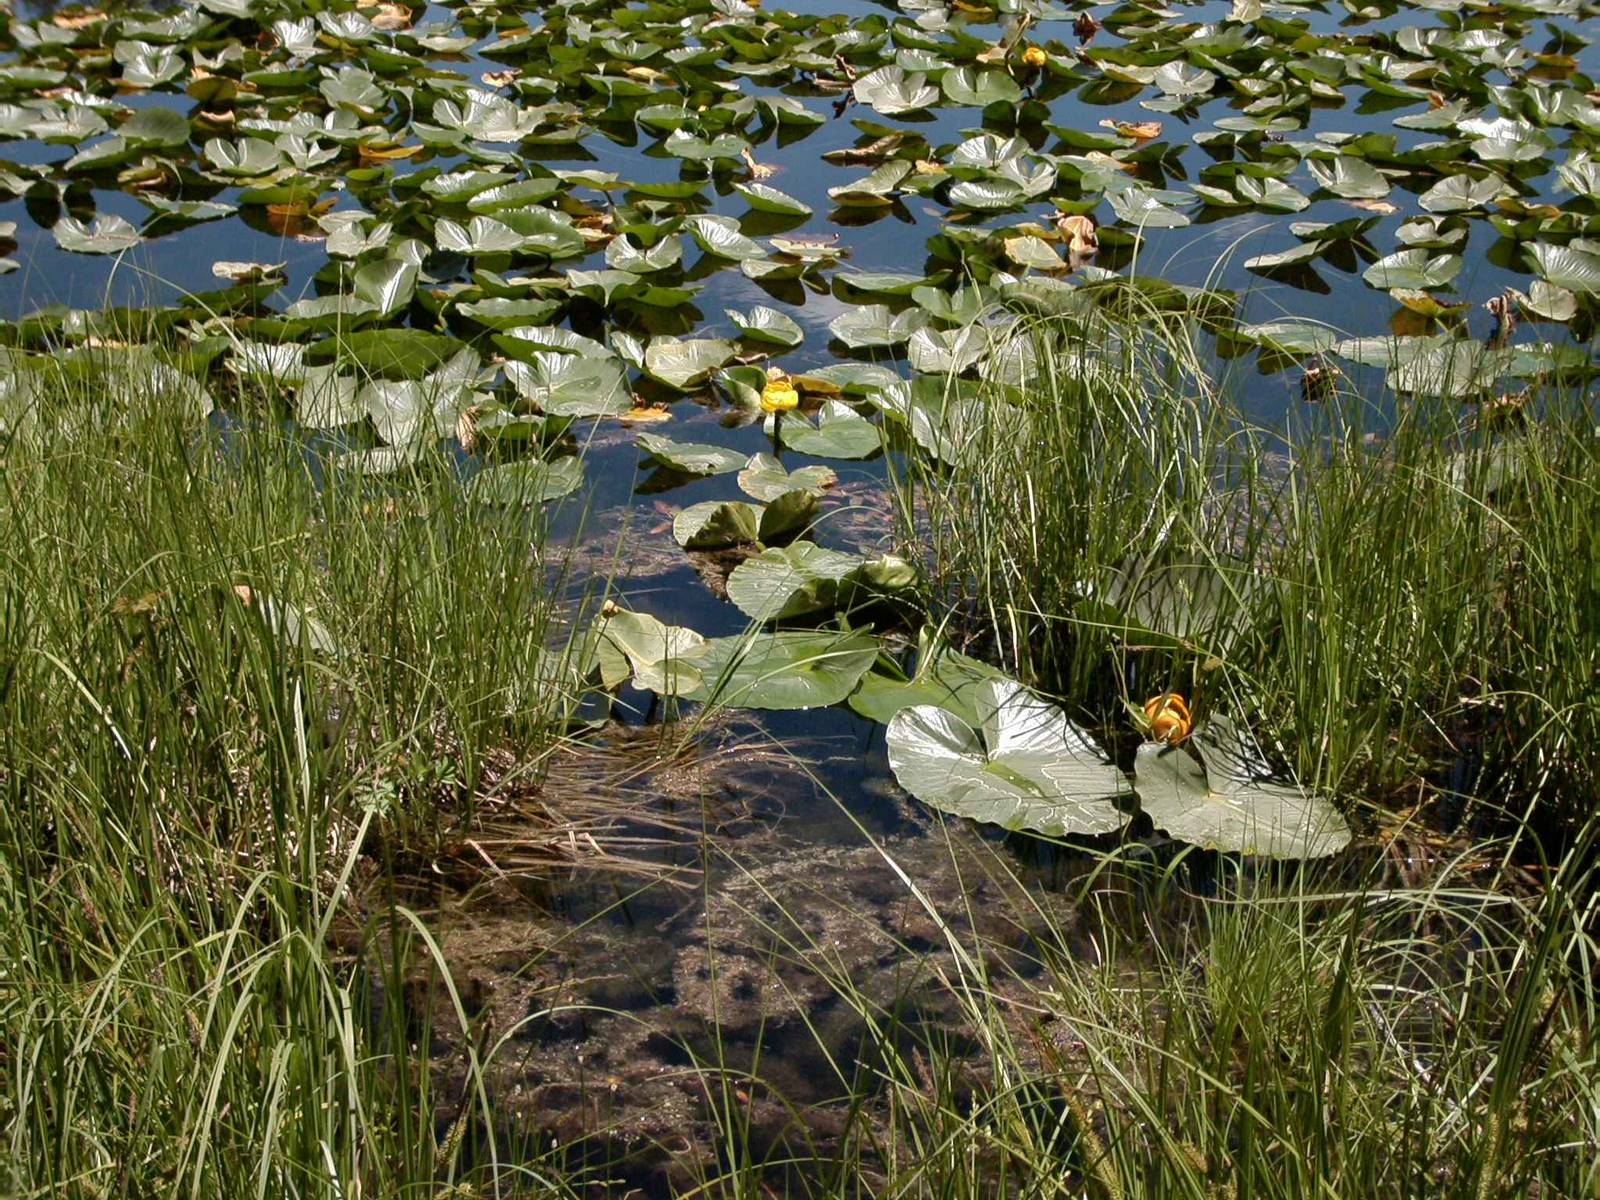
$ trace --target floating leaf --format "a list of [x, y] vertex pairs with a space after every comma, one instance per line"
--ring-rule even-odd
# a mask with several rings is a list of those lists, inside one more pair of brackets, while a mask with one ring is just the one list
[[596, 623], [600, 644], [596, 646], [604, 683], [608, 688], [619, 686], [631, 673], [637, 687], [666, 695], [674, 695], [693, 690], [703, 685], [703, 677], [694, 662], [704, 651], [705, 639], [693, 630], [677, 626], [667, 626], [651, 615], [611, 607]]
[[852, 92], [857, 101], [870, 106], [882, 115], [893, 116], [925, 108], [939, 100], [940, 92], [927, 83], [925, 75], [916, 72], [908, 73], [898, 66], [887, 64], [855, 79]]
[[985, 70], [972, 67], [959, 67], [946, 71], [940, 79], [940, 85], [947, 99], [954, 104], [982, 107], [995, 103], [1014, 103], [1022, 97], [1022, 89], [1008, 74], [999, 70]]
[[524, 361], [507, 361], [505, 371], [523, 397], [547, 415], [578, 418], [625, 414], [634, 406], [621, 359], [608, 355], [565, 354], [553, 351], [538, 351]]
[[761, 514], [755, 506], [742, 501], [722, 501], [710, 500], [687, 506], [676, 514], [673, 523], [673, 536], [680, 546], [691, 550], [719, 548], [758, 541]]
[[986, 685], [995, 681], [1006, 681], [1003, 673], [985, 663], [953, 651], [924, 637], [915, 676], [910, 681], [899, 681], [873, 671], [865, 676], [849, 701], [850, 707], [861, 715], [886, 726], [901, 709], [916, 705], [936, 706], [974, 727], [983, 724], [977, 708]]
[[1388, 194], [1391, 188], [1389, 181], [1375, 168], [1363, 160], [1350, 155], [1340, 155], [1330, 161], [1313, 158], [1307, 161], [1308, 168], [1324, 189], [1346, 199], [1378, 199]]
[[679, 442], [660, 435], [641, 433], [637, 439], [638, 445], [662, 465], [690, 474], [710, 475], [736, 471], [745, 466], [748, 457], [743, 453], [715, 445]]
[[786, 314], [764, 305], [757, 305], [745, 314], [734, 310], [725, 310], [727, 316], [739, 331], [741, 337], [746, 340], [788, 348], [799, 346], [804, 341], [804, 333], [798, 324]]
[[752, 456], [738, 475], [738, 484], [745, 493], [760, 501], [773, 501], [787, 493], [798, 489], [820, 497], [837, 482], [837, 475], [830, 468], [814, 464], [788, 471], [776, 457], [764, 452]]
[[90, 225], [70, 216], [63, 216], [51, 229], [57, 243], [63, 250], [87, 254], [106, 254], [121, 253], [141, 243], [144, 239], [127, 220], [114, 214], [102, 214], [95, 217]]
[[468, 496], [473, 502], [508, 507], [533, 505], [560, 498], [570, 494], [580, 488], [583, 478], [582, 459], [574, 456], [548, 462], [537, 460], [524, 460], [484, 469], [472, 477], [468, 487]]
[[813, 213], [811, 207], [778, 189], [759, 183], [735, 183], [734, 188], [742, 195], [753, 210], [788, 216], [806, 217]]
[[1344, 848], [1352, 838], [1346, 821], [1328, 801], [1293, 784], [1274, 781], [1257, 748], [1225, 718], [1216, 715], [1189, 740], [1199, 752], [1205, 765], [1191, 757], [1185, 747], [1148, 742], [1136, 752], [1135, 783], [1141, 810], [1172, 837], [1212, 849], [1261, 856], [1291, 858], [1325, 857]]
[[1444, 178], [1419, 196], [1418, 203], [1426, 210], [1437, 213], [1452, 213], [1484, 208], [1509, 192], [1507, 185], [1497, 176], [1491, 175], [1478, 180], [1467, 174], [1456, 174]]
[[796, 414], [781, 423], [780, 436], [784, 445], [798, 452], [816, 457], [850, 459], [866, 458], [877, 452], [881, 445], [881, 436], [877, 426], [863, 417], [847, 404], [834, 399], [825, 403], [814, 426]]
[[735, 357], [737, 349], [733, 343], [720, 339], [681, 339], [669, 336], [658, 336], [651, 341], [645, 351], [644, 368], [651, 376], [680, 390], [688, 390], [707, 381], [714, 370], [725, 365]]
[[829, 323], [829, 332], [851, 349], [890, 347], [904, 343], [915, 330], [925, 325], [927, 319], [921, 311], [915, 309], [896, 315], [886, 305], [875, 304], [849, 308]]
[[711, 639], [694, 663], [706, 682], [687, 698], [712, 701], [724, 706], [764, 709], [800, 709], [833, 705], [846, 698], [876, 659], [880, 643], [869, 634], [860, 630], [844, 633], [825, 631], [783, 631], [752, 636]]
[[1009, 680], [992, 680], [975, 688], [976, 725], [932, 705], [913, 705], [899, 709], [889, 722], [887, 737], [889, 762], [899, 784], [918, 799], [942, 811], [1016, 830], [1029, 830], [1052, 836], [1109, 834], [1120, 829], [1127, 820], [1114, 801], [1127, 790], [1124, 776], [1087, 735], [1067, 720], [1066, 714]]
[[1421, 290], [1441, 287], [1449, 283], [1459, 272], [1464, 262], [1460, 256], [1448, 255], [1432, 257], [1426, 249], [1411, 248], [1394, 252], [1372, 264], [1363, 274], [1363, 278], [1373, 287], [1382, 289], [1399, 288]]
[[799, 542], [787, 547], [771, 547], [744, 561], [734, 568], [727, 581], [728, 598], [751, 619], [762, 623], [830, 610], [836, 604], [840, 583], [862, 564], [856, 555], [826, 549], [809, 542]]
[[1524, 248], [1526, 253], [1534, 262], [1540, 275], [1550, 284], [1578, 293], [1600, 296], [1600, 254], [1573, 245], [1561, 246], [1543, 243], [1535, 243]]

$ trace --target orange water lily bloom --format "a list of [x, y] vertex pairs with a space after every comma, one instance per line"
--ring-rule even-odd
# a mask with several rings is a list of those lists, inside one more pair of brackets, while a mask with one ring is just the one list
[[761, 393], [760, 402], [763, 410], [770, 413], [777, 413], [794, 409], [799, 405], [799, 395], [790, 377], [774, 368], [768, 372], [768, 378]]
[[1155, 740], [1171, 745], [1179, 743], [1188, 737], [1192, 729], [1192, 720], [1184, 698], [1176, 693], [1165, 693], [1145, 701], [1144, 713], [1149, 725], [1151, 735]]

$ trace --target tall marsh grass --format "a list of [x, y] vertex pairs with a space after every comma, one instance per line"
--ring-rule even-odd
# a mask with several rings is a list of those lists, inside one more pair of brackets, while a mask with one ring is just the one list
[[573, 604], [537, 517], [469, 506], [447, 462], [431, 460], [381, 481], [333, 472], [265, 411], [207, 425], [181, 397], [139, 397], [63, 375], [39, 381], [33, 408], [8, 422], [0, 496], [0, 1182], [6, 1195], [332, 1196], [430, 1194], [452, 1175], [454, 1156], [435, 1126], [427, 1031], [400, 1003], [402, 976], [426, 953], [426, 933], [393, 907], [367, 918], [353, 891], [400, 899], [375, 876], [398, 853], [423, 854], [477, 795], [485, 751], [510, 747], [532, 772], [561, 734], [570, 703], [561, 666]]
[[[1575, 386], [1547, 386], [1503, 423], [1458, 400], [1365, 393], [1326, 372], [1270, 426], [1244, 406], [1240, 384], [1200, 349], [1192, 325], [1153, 310], [1137, 321], [1095, 314], [1034, 322], [1039, 374], [1021, 391], [994, 386], [954, 467], [912, 460], [896, 483], [911, 552], [920, 554], [933, 603], [1022, 674], [1108, 724], [1121, 723], [1121, 705], [1170, 689], [1246, 715], [1304, 778], [1356, 798], [1388, 798], [1426, 779], [1466, 801], [1525, 810], [1570, 826], [1587, 816], [1600, 783], [1600, 560], [1591, 516], [1600, 504], [1600, 446], [1592, 398]], [[1127, 631], [1129, 579], [1166, 627]]]

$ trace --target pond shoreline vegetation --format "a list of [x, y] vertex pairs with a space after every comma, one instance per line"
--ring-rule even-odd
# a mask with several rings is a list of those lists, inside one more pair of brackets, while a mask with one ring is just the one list
[[204, 0], [155, 9], [19, 4], [0, 14], [0, 289], [0, 959], [0, 1190], [20, 1196], [1463, 1197], [1600, 1196], [1597, 868], [1600, 864], [1600, 422], [1593, 388], [1600, 293], [1600, 103], [1587, 0], [1068, 5], [1045, 0], [845, 0], [821, 17], [742, 0], [531, 5]]

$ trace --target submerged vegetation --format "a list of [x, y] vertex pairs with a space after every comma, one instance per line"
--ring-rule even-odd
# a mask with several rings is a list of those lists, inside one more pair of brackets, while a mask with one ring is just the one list
[[1600, 428], [1593, 391], [1600, 270], [1600, 106], [1586, 0], [1058, 5], [1047, 0], [840, 2], [821, 17], [738, 0], [626, 5], [204, 0], [159, 10], [49, 6], [0, 14], [0, 183], [9, 253], [0, 349], [0, 1191], [21, 1196], [517, 1196], [1538, 1197], [1600, 1195], [1600, 1066], [1594, 876], [1600, 832]]

